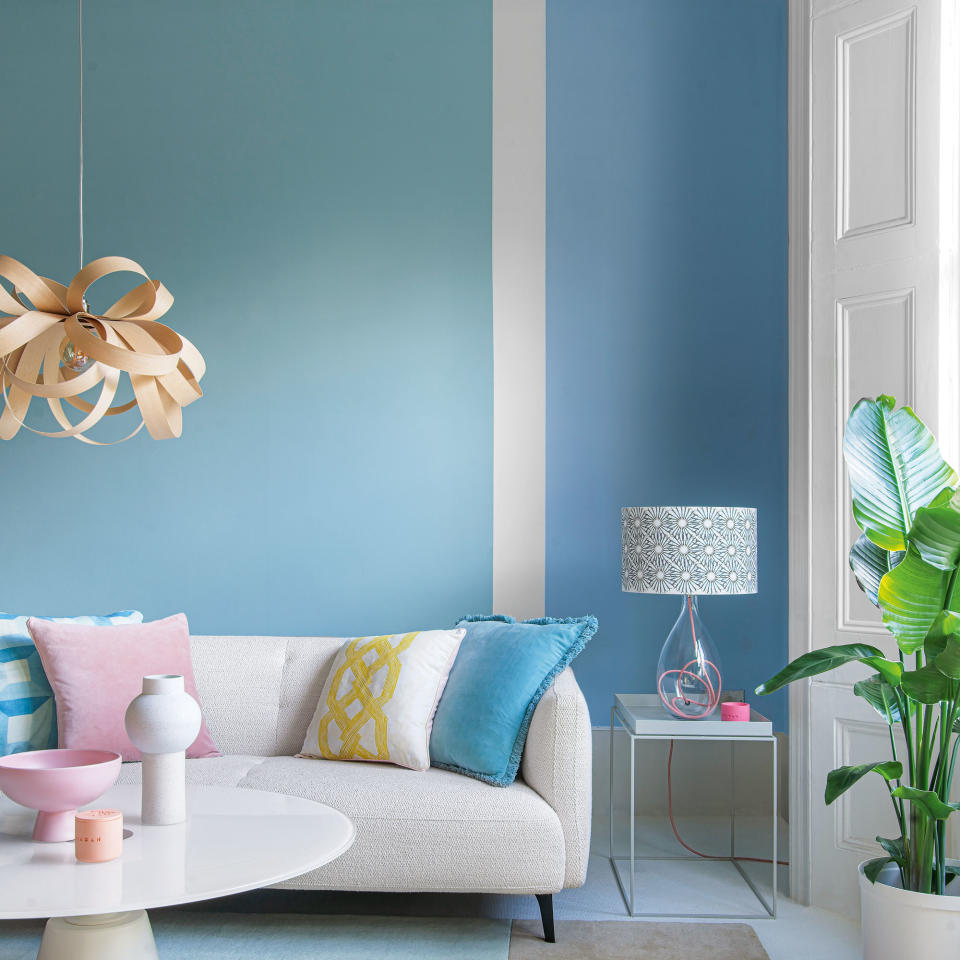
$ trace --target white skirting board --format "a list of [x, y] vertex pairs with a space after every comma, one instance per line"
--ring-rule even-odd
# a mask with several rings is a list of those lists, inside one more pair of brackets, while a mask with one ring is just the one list
[[[728, 814], [730, 807], [731, 787], [730, 744], [695, 741], [684, 741], [675, 743], [672, 773], [674, 813], [679, 816]], [[771, 810], [772, 788], [771, 747], [768, 743], [736, 743], [734, 807], [738, 814], [764, 814]], [[667, 815], [667, 760], [669, 745], [666, 741], [638, 741], [636, 745], [636, 815]], [[609, 727], [593, 727], [593, 803], [596, 812], [608, 810], [610, 785], [609, 762]], [[615, 735], [614, 792], [617, 810], [627, 807], [629, 794], [629, 740], [619, 729]], [[788, 819], [788, 736], [777, 733], [779, 814], [782, 819]]]

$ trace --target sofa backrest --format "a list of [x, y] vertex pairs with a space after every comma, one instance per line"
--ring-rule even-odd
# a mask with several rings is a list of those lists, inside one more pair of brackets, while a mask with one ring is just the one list
[[345, 639], [321, 637], [192, 636], [191, 651], [198, 693], [206, 721], [217, 747], [224, 753], [262, 756], [293, 755], [300, 750], [332, 662]]

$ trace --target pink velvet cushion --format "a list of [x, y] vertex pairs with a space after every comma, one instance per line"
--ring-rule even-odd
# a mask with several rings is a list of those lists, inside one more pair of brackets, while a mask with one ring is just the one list
[[[124, 761], [141, 760], [141, 755], [125, 733], [124, 718], [127, 706], [142, 690], [142, 676], [154, 674], [183, 674], [186, 692], [198, 700], [191, 659], [189, 630], [186, 615], [178, 614], [167, 618], [147, 623], [101, 627], [58, 623], [32, 618], [27, 623], [55, 697], [60, 748], [102, 749], [119, 752]], [[196, 758], [220, 756], [203, 720], [199, 734], [187, 751], [187, 757]]]

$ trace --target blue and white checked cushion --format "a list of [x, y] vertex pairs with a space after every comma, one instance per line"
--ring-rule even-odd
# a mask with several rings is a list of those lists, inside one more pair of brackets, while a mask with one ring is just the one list
[[[0, 613], [0, 756], [27, 751], [57, 747], [57, 729], [54, 696], [26, 624], [29, 617]], [[137, 611], [124, 611], [106, 616], [46, 617], [38, 618], [54, 622], [87, 625], [111, 625], [141, 623], [144, 617]]]

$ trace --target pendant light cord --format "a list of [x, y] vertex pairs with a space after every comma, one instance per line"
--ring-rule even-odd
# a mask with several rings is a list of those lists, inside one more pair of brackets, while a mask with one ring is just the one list
[[83, 106], [83, 13], [82, 0], [78, 0], [78, 71], [79, 81], [78, 85], [79, 93], [79, 188], [78, 192], [79, 200], [79, 265], [81, 270], [84, 265], [84, 129]]

